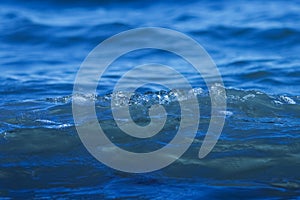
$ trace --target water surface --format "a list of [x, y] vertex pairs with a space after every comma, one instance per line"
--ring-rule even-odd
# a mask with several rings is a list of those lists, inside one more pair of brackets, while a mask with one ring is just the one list
[[[243, 198], [256, 199], [297, 199], [300, 194], [300, 174], [298, 170], [300, 166], [300, 133], [299, 129], [300, 107], [300, 57], [300, 7], [297, 1], [188, 1], [182, 2], [164, 1], [160, 2], [148, 1], [92, 1], [88, 2], [47, 0], [25, 2], [15, 0], [0, 2], [0, 65], [2, 74], [0, 81], [0, 197], [41, 198], [156, 199], [197, 199], [201, 198], [218, 199], [222, 198], [239, 199]], [[191, 148], [176, 162], [164, 169], [146, 174], [129, 174], [113, 170], [100, 163], [89, 154], [79, 139], [74, 124], [71, 107], [73, 81], [82, 61], [93, 48], [107, 38], [129, 28], [155, 26], [173, 29], [184, 33], [193, 38], [207, 50], [218, 66], [223, 78], [227, 94], [228, 109], [225, 126], [220, 139], [213, 151], [205, 159], [199, 160], [197, 156], [210, 119], [210, 101], [206, 86], [201, 78], [188, 64], [177, 57], [166, 52], [149, 50], [131, 53], [117, 60], [104, 75], [96, 95], [92, 96], [83, 96], [79, 98], [95, 101], [98, 117], [107, 132], [108, 137], [118, 145], [129, 150], [151, 151], [165, 145], [174, 135], [180, 119], [180, 113], [172, 92], [156, 85], [148, 85], [138, 91], [132, 99], [131, 113], [138, 124], [147, 123], [147, 110], [151, 105], [160, 104], [170, 111], [166, 125], [161, 133], [147, 141], [140, 141], [127, 137], [116, 126], [111, 114], [110, 103], [111, 98], [116, 98], [122, 105], [122, 95], [111, 96], [114, 85], [123, 73], [132, 67], [149, 62], [155, 62], [172, 66], [188, 78], [200, 103], [201, 118], [197, 136]], [[190, 93], [180, 88], [174, 88], [173, 92]]]

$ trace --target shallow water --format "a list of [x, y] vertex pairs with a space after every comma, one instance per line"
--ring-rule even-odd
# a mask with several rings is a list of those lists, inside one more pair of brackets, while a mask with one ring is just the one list
[[[299, 66], [300, 38], [300, 7], [296, 1], [252, 2], [222, 1], [215, 3], [208, 1], [187, 1], [183, 3], [165, 2], [111, 1], [92, 1], [88, 3], [49, 0], [42, 3], [38, 1], [2, 1], [0, 8], [1, 33], [0, 62], [2, 73], [0, 80], [0, 197], [31, 198], [70, 198], [165, 199], [202, 198], [217, 199], [222, 198], [239, 199], [243, 198], [256, 199], [297, 199], [300, 194], [300, 174], [298, 170], [300, 166], [300, 133], [299, 129], [300, 107], [300, 70]], [[73, 82], [82, 61], [95, 46], [106, 38], [125, 30], [146, 26], [156, 26], [170, 28], [185, 33], [203, 45], [216, 63], [223, 77], [227, 96], [226, 122], [221, 137], [212, 152], [204, 159], [198, 159], [198, 152], [208, 127], [210, 116], [210, 101], [208, 91], [203, 81], [190, 66], [179, 58], [166, 52], [145, 50], [131, 53], [117, 60], [104, 75], [99, 85], [96, 96], [72, 96]], [[174, 135], [180, 120], [180, 114], [174, 92], [185, 94], [180, 101], [188, 101], [189, 95], [195, 95], [200, 103], [200, 123], [196, 138], [190, 148], [178, 161], [159, 171], [143, 174], [129, 174], [110, 169], [93, 158], [84, 147], [77, 134], [73, 120], [71, 104], [72, 98], [79, 98], [83, 101], [95, 101], [98, 118], [109, 138], [124, 149], [147, 152], [163, 147]], [[136, 140], [121, 133], [112, 117], [110, 103], [113, 97], [120, 107], [124, 102], [122, 91], [116, 95], [111, 95], [114, 86], [120, 76], [133, 67], [148, 62], [155, 62], [171, 66], [182, 73], [190, 82], [195, 90], [191, 91], [176, 87], [171, 91], [156, 85], [147, 85], [135, 94], [130, 103], [131, 114], [138, 124], [147, 124], [149, 120], [147, 110], [152, 105], [161, 104], [169, 111], [166, 125], [160, 133], [148, 140]]]

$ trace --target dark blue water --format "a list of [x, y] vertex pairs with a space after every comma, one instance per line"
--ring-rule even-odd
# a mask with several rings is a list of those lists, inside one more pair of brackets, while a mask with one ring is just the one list
[[[86, 2], [65, 0], [29, 1], [5, 1], [0, 2], [0, 66], [1, 70], [0, 85], [0, 198], [43, 199], [59, 198], [136, 199], [243, 199], [297, 199], [300, 195], [300, 56], [300, 1], [184, 1], [180, 2], [166, 1], [92, 1]], [[210, 100], [204, 83], [190, 72], [190, 67], [179, 59], [161, 51], [149, 51], [125, 56], [114, 64], [115, 69], [106, 73], [95, 97], [98, 114], [107, 131], [115, 138], [114, 142], [136, 149], [166, 142], [168, 138], [156, 138], [148, 143], [129, 140], [118, 136], [119, 132], [110, 114], [110, 94], [116, 82], [129, 66], [139, 65], [151, 61], [169, 65], [179, 69], [187, 76], [193, 87], [200, 91], [197, 97], [201, 105], [201, 118], [197, 137], [191, 147], [178, 161], [159, 171], [143, 174], [130, 174], [114, 170], [100, 163], [89, 154], [79, 139], [73, 121], [71, 104], [74, 79], [82, 61], [93, 48], [106, 38], [125, 30], [149, 26], [165, 27], [182, 32], [193, 38], [206, 49], [218, 66], [223, 78], [227, 94], [228, 111], [225, 126], [220, 139], [212, 152], [205, 158], [199, 161], [197, 154], [208, 126], [210, 114]], [[177, 104], [164, 99], [157, 99], [157, 94], [170, 95], [169, 91], [159, 90], [155, 87], [140, 91], [134, 99], [134, 117], [137, 122], [145, 120], [144, 111], [149, 105], [145, 105], [145, 98], [149, 104], [162, 104], [169, 110], [174, 112], [165, 131], [166, 135], [172, 135], [180, 117], [176, 111]]]

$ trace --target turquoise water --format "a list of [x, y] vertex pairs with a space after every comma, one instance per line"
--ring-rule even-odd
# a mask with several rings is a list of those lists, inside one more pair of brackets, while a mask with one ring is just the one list
[[[88, 2], [47, 0], [43, 2], [37, 1], [1, 1], [0, 5], [0, 65], [2, 74], [0, 83], [0, 198], [45, 199], [71, 198], [126, 199], [222, 199], [298, 199], [300, 194], [300, 144], [300, 90], [300, 57], [300, 7], [297, 1], [221, 1], [217, 2], [203, 1], [187, 1], [183, 3], [168, 1], [157, 2], [145, 1], [92, 1]], [[155, 85], [148, 85], [138, 91], [131, 100], [131, 114], [138, 125], [149, 122], [147, 111], [151, 105], [161, 104], [169, 111], [166, 125], [160, 134], [148, 140], [133, 139], [121, 133], [112, 117], [110, 103], [114, 86], [123, 73], [135, 66], [149, 62], [155, 62], [171, 66], [182, 73], [190, 82], [200, 103], [200, 123], [196, 138], [187, 152], [177, 161], [164, 169], [144, 174], [132, 174], [116, 171], [100, 163], [88, 153], [78, 137], [73, 120], [71, 104], [74, 79], [82, 61], [93, 48], [105, 39], [120, 32], [133, 28], [155, 26], [173, 29], [184, 33], [193, 38], [205, 48], [217, 65], [222, 75], [227, 95], [227, 103], [226, 122], [220, 139], [211, 153], [204, 159], [198, 159], [198, 152], [208, 127], [210, 116], [210, 101], [207, 88], [203, 81], [188, 64], [170, 53], [146, 50], [130, 53], [117, 60], [102, 78], [95, 96], [80, 98], [95, 101], [98, 119], [109, 137], [114, 143], [127, 150], [145, 152], [160, 148], [173, 138], [180, 119], [177, 102], [172, 100], [172, 93], [165, 88]], [[113, 96], [122, 104], [122, 95]], [[173, 88], [184, 93], [189, 93], [183, 89]], [[180, 48], [180, 44], [174, 43], [173, 46]]]

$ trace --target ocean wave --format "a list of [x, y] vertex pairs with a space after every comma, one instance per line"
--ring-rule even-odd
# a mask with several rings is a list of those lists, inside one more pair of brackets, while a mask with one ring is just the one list
[[[190, 33], [194, 35], [205, 36], [205, 35], [209, 36], [210, 40], [216, 39], [217, 40], [222, 40], [230, 44], [234, 41], [236, 45], [251, 45], [259, 44], [261, 45], [273, 42], [273, 44], [279, 45], [283, 45], [283, 44], [291, 46], [297, 45], [300, 41], [298, 36], [300, 32], [299, 28], [293, 27], [266, 27], [262, 28], [249, 26], [250, 27], [240, 26], [242, 27], [236, 26], [223, 25], [221, 26], [215, 26], [207, 27], [204, 29], [196, 30], [192, 30]], [[237, 42], [236, 38], [240, 38]]]
[[[130, 100], [131, 114], [137, 123], [147, 119], [147, 109], [152, 105], [158, 104], [171, 108], [172, 114], [171, 119], [167, 121], [167, 126], [159, 136], [149, 141], [138, 141], [124, 136], [118, 129], [110, 112], [112, 97], [116, 100], [116, 106], [124, 106], [124, 92], [111, 93], [104, 95], [82, 95], [78, 94], [25, 101], [8, 103], [2, 107], [0, 142], [1, 158], [7, 161], [0, 174], [2, 180], [9, 180], [10, 175], [7, 166], [16, 170], [18, 174], [13, 176], [21, 176], [23, 170], [29, 173], [26, 177], [30, 179], [39, 177], [48, 168], [58, 167], [64, 170], [68, 170], [75, 165], [69, 163], [76, 163], [87, 169], [86, 176], [90, 177], [90, 172], [97, 172], [100, 177], [109, 175], [111, 171], [99, 164], [94, 163], [84, 149], [76, 132], [72, 116], [71, 103], [76, 98], [82, 105], [86, 102], [95, 102], [98, 119], [110, 140], [125, 149], [132, 149], [137, 150], [159, 148], [163, 146], [172, 138], [180, 117], [180, 112], [176, 113], [174, 108], [179, 105], [175, 101], [188, 101], [189, 95], [196, 95], [200, 105], [201, 115], [198, 133], [191, 147], [186, 154], [170, 167], [164, 169], [159, 173], [169, 179], [185, 178], [191, 177], [195, 180], [210, 179], [210, 183], [225, 186], [230, 175], [232, 181], [244, 182], [253, 186], [257, 185], [255, 177], [260, 177], [259, 183], [274, 190], [281, 188], [287, 189], [294, 188], [298, 189], [298, 182], [294, 179], [295, 171], [299, 166], [299, 143], [300, 137], [298, 133], [300, 104], [300, 97], [287, 95], [273, 95], [253, 90], [243, 90], [230, 88], [226, 89], [228, 109], [226, 115], [226, 122], [221, 136], [213, 151], [208, 157], [202, 160], [198, 160], [197, 153], [204, 137], [210, 116], [210, 102], [209, 93], [201, 88], [195, 88], [191, 91], [185, 90], [177, 90], [137, 93], [133, 94]], [[64, 172], [64, 177], [73, 175]], [[20, 158], [25, 158], [29, 161], [21, 161]], [[48, 180], [51, 175], [43, 178]], [[18, 113], [13, 112], [18, 108]], [[38, 159], [31, 163], [34, 158]], [[279, 172], [283, 169], [290, 169]], [[26, 182], [23, 176], [22, 181]], [[18, 155], [14, 159], [13, 155]], [[267, 169], [268, 174], [264, 174]]]

